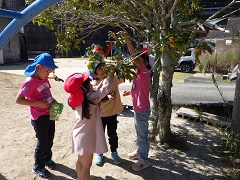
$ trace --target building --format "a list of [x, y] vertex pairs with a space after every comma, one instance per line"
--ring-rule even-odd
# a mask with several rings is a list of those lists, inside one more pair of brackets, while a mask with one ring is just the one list
[[[12, 37], [10, 41], [6, 44], [2, 51], [1, 55], [2, 55], [5, 62], [15, 62], [24, 59], [24, 50], [24, 42], [23, 29], [21, 29], [17, 34]], [[2, 5], [2, 9], [5, 9], [17, 11], [22, 11], [25, 7], [25, 1], [23, 0], [3, 0]], [[9, 24], [12, 19], [1, 17], [0, 18], [0, 31], [1, 31]], [[26, 54], [25, 57], [26, 59]]]

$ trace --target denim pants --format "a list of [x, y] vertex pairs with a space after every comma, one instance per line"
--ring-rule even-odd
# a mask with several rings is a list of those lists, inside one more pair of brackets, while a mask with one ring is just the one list
[[45, 162], [51, 160], [52, 156], [52, 151], [51, 149], [53, 145], [54, 136], [55, 132], [55, 121], [49, 119], [49, 115], [42, 115], [44, 116], [40, 116], [37, 120], [31, 120], [31, 124], [33, 125], [36, 135], [37, 140], [37, 144], [36, 146], [34, 155], [35, 163], [36, 168], [41, 168], [45, 167]]
[[134, 124], [137, 135], [137, 150], [140, 154], [140, 158], [143, 160], [147, 160], [148, 158], [149, 149], [148, 134], [148, 129], [149, 125], [148, 123], [150, 116], [150, 110], [147, 110], [139, 112], [134, 112]]
[[116, 151], [118, 147], [118, 143], [117, 128], [117, 114], [115, 115], [106, 117], [102, 117], [101, 116], [104, 132], [107, 125], [107, 131], [109, 143], [111, 151], [112, 152], [116, 152]]

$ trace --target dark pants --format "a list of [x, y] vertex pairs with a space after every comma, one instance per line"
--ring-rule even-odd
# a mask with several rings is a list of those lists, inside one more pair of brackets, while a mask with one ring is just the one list
[[41, 168], [45, 167], [45, 162], [51, 160], [52, 156], [52, 151], [51, 149], [53, 145], [53, 141], [55, 132], [55, 121], [49, 119], [49, 115], [43, 115], [45, 116], [41, 116], [36, 120], [31, 120], [31, 124], [33, 125], [36, 135], [37, 140], [37, 144], [35, 150], [34, 157], [35, 161], [35, 165], [37, 168]]
[[116, 151], [118, 147], [118, 143], [117, 128], [117, 113], [116, 115], [105, 117], [101, 117], [104, 130], [105, 132], [105, 128], [107, 125], [107, 133], [109, 138], [108, 138], [110, 146], [111, 152], [116, 152]]

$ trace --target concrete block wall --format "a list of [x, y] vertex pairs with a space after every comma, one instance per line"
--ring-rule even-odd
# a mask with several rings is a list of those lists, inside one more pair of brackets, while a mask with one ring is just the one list
[[[7, 42], [2, 50], [2, 58], [3, 58], [2, 62], [0, 61], [1, 64], [11, 63], [12, 62], [16, 62], [21, 60], [20, 51], [20, 47], [19, 34], [17, 33], [11, 38], [9, 42]], [[12, 19], [1, 17], [0, 18], [0, 32], [7, 26]]]

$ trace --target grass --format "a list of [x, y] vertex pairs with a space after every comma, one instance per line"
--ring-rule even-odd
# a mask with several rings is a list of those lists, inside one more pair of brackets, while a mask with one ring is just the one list
[[184, 73], [179, 70], [176, 70], [173, 75], [173, 82], [184, 82], [184, 79], [189, 76], [193, 76], [196, 72], [197, 73], [199, 72], [196, 70], [189, 73]]
[[[184, 79], [188, 77], [188, 76], [192, 76], [196, 73], [199, 73], [198, 67], [196, 67], [195, 70], [190, 73], [184, 73], [179, 70], [176, 70], [174, 73], [173, 78], [173, 82], [184, 82]], [[228, 83], [232, 83], [231, 82], [230, 80], [223, 80], [223, 74], [215, 73], [213, 73], [215, 78], [216, 79], [222, 82]]]

